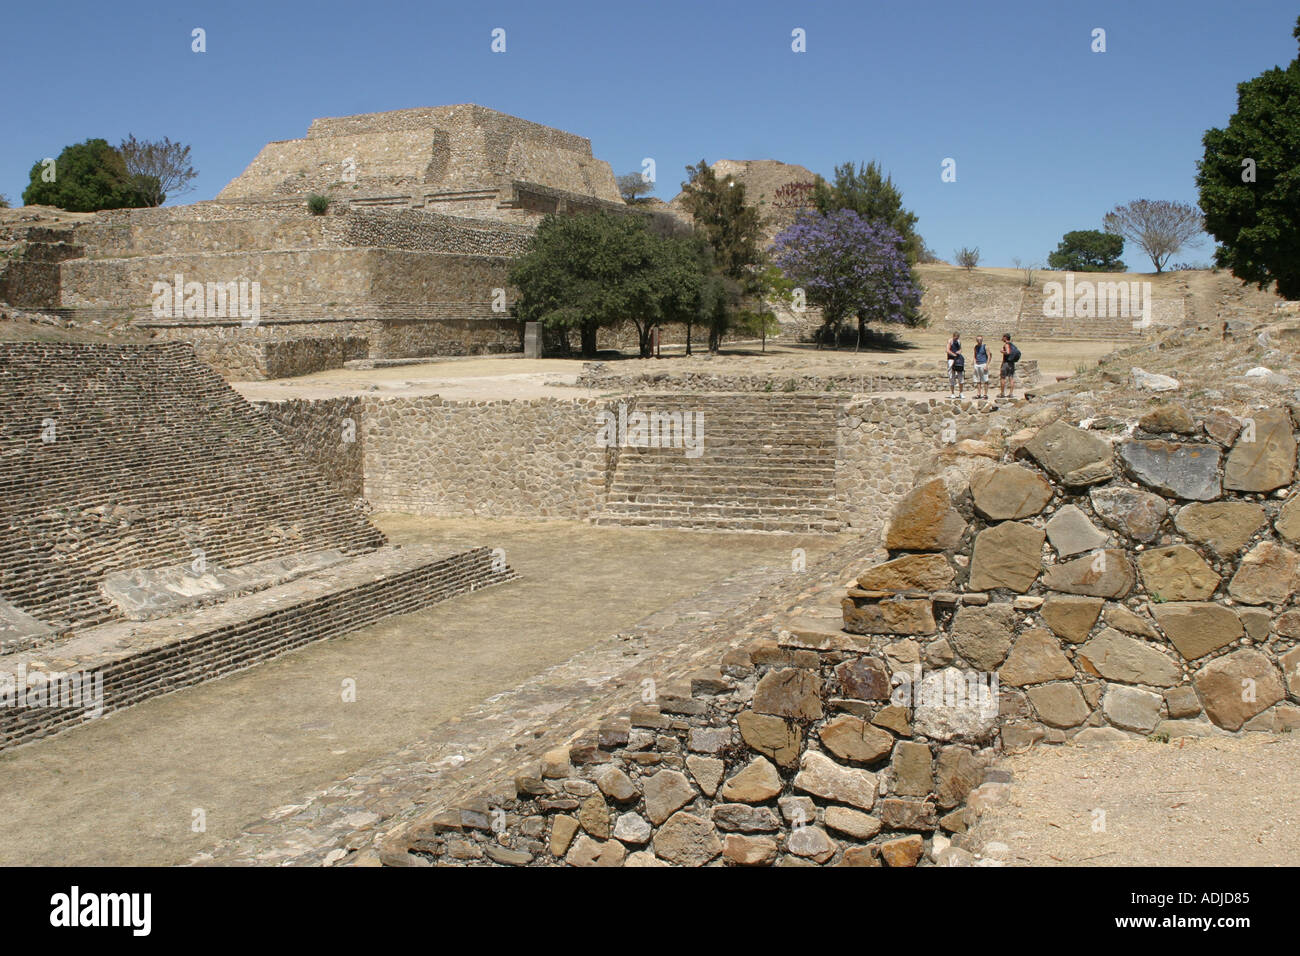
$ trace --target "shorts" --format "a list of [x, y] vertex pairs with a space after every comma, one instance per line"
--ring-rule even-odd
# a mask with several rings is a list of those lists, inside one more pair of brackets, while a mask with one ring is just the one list
[[983, 364], [977, 364], [974, 366], [973, 381], [976, 383], [987, 383], [989, 380], [987, 363]]
[[1002, 378], [1014, 378], [1015, 374], [1015, 363], [1007, 361], [1002, 361], [1000, 373]]

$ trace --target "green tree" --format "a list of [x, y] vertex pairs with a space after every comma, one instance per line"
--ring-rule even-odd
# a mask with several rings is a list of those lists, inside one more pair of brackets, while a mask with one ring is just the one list
[[765, 259], [761, 247], [763, 219], [758, 209], [746, 203], [745, 185], [729, 177], [722, 181], [702, 159], [698, 165], [686, 167], [690, 179], [682, 184], [683, 206], [692, 215], [697, 229], [713, 249], [713, 265], [723, 282], [709, 284], [705, 324], [709, 330], [709, 350], [716, 352], [743, 299], [757, 292], [761, 284], [759, 273]]
[[617, 177], [616, 181], [617, 187], [622, 197], [627, 204], [638, 205], [646, 203], [648, 195], [654, 190], [654, 184], [646, 179], [638, 172], [633, 172]]
[[758, 276], [758, 287], [739, 312], [736, 324], [745, 334], [761, 338], [764, 353], [767, 337], [781, 333], [781, 324], [770, 303], [776, 300], [788, 304], [793, 300], [794, 282], [786, 277], [777, 265], [769, 265]]
[[23, 203], [55, 206], [68, 211], [89, 212], [105, 209], [148, 206], [150, 201], [140, 187], [151, 185], [132, 178], [127, 169], [124, 157], [104, 139], [90, 139], [84, 142], [66, 147], [51, 166], [42, 161], [35, 162], [30, 172], [30, 182], [23, 194]]
[[[1207, 232], [1218, 241], [1214, 260], [1245, 283], [1254, 283], [1261, 289], [1276, 281], [1277, 294], [1289, 299], [1300, 299], [1300, 56], [1283, 69], [1275, 67], [1237, 86], [1237, 108], [1224, 129], [1209, 129], [1203, 136], [1204, 156], [1198, 163], [1197, 184]], [[1300, 42], [1300, 17], [1292, 34]]]
[[[654, 324], [679, 323], [685, 326], [687, 331], [687, 353], [690, 354], [692, 328], [698, 322], [709, 324], [706, 316], [701, 314], [701, 302], [709, 272], [711, 248], [698, 237], [686, 236], [657, 237], [651, 232], [656, 253], [653, 269], [649, 277], [651, 315], [655, 320]], [[638, 324], [642, 357], [650, 355], [649, 330]]]
[[513, 310], [518, 319], [539, 322], [552, 329], [579, 331], [583, 357], [595, 358], [598, 329], [630, 321], [637, 327], [640, 355], [649, 357], [651, 333], [656, 325], [697, 315], [701, 276], [694, 240], [683, 237], [662, 237], [651, 232], [644, 217], [600, 211], [576, 216], [546, 216], [539, 226], [529, 252], [513, 263], [508, 280], [520, 291]]
[[1096, 230], [1077, 230], [1065, 233], [1056, 250], [1048, 256], [1048, 265], [1050, 269], [1080, 272], [1123, 272], [1126, 267], [1119, 258], [1123, 251], [1124, 237]]

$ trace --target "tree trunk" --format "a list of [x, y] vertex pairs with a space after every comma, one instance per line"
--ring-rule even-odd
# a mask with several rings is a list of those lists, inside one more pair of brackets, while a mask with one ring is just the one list
[[583, 358], [592, 359], [596, 358], [597, 354], [597, 328], [594, 322], [584, 322], [581, 327], [581, 348]]

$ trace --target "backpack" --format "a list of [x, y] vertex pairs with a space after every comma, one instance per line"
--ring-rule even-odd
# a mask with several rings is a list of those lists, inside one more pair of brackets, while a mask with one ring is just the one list
[[1021, 359], [1021, 353], [1017, 346], [1013, 344], [1010, 344], [1010, 349], [1007, 358], [1013, 364], [1018, 363]]

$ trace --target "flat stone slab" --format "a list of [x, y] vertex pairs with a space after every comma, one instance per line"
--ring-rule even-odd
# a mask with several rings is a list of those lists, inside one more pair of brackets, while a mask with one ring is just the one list
[[1297, 442], [1292, 430], [1290, 415], [1286, 409], [1263, 409], [1244, 421], [1246, 426], [1229, 454], [1224, 466], [1224, 487], [1233, 490], [1252, 492], [1268, 492], [1289, 484], [1294, 477], [1297, 453]]
[[28, 614], [6, 601], [0, 599], [0, 654], [29, 648], [54, 639], [58, 633], [55, 629]]
[[1156, 441], [1129, 440], [1120, 445], [1119, 454], [1125, 468], [1136, 481], [1157, 492], [1185, 500], [1208, 501], [1216, 499], [1222, 494], [1220, 474], [1221, 450], [1215, 445]]
[[1096, 528], [1084, 512], [1072, 503], [1063, 507], [1047, 522], [1046, 529], [1048, 538], [1060, 557], [1066, 558], [1103, 547], [1107, 542], [1107, 535]]
[[1055, 422], [1039, 430], [1024, 446], [1023, 450], [1055, 478], [1070, 487], [1080, 487], [1109, 480], [1113, 476], [1112, 447], [1106, 440], [1089, 432], [1061, 422]]
[[153, 569], [134, 569], [106, 574], [99, 585], [102, 593], [119, 608], [128, 620], [143, 621], [177, 613], [187, 608], [225, 601], [239, 594], [265, 589], [346, 561], [348, 557], [336, 548], [267, 559], [234, 568], [208, 563], [202, 565], [186, 564]]
[[1038, 514], [1053, 497], [1053, 488], [1040, 474], [1019, 465], [1010, 464], [995, 466], [977, 471], [969, 481], [975, 510], [985, 518], [996, 521], [1026, 518]]

